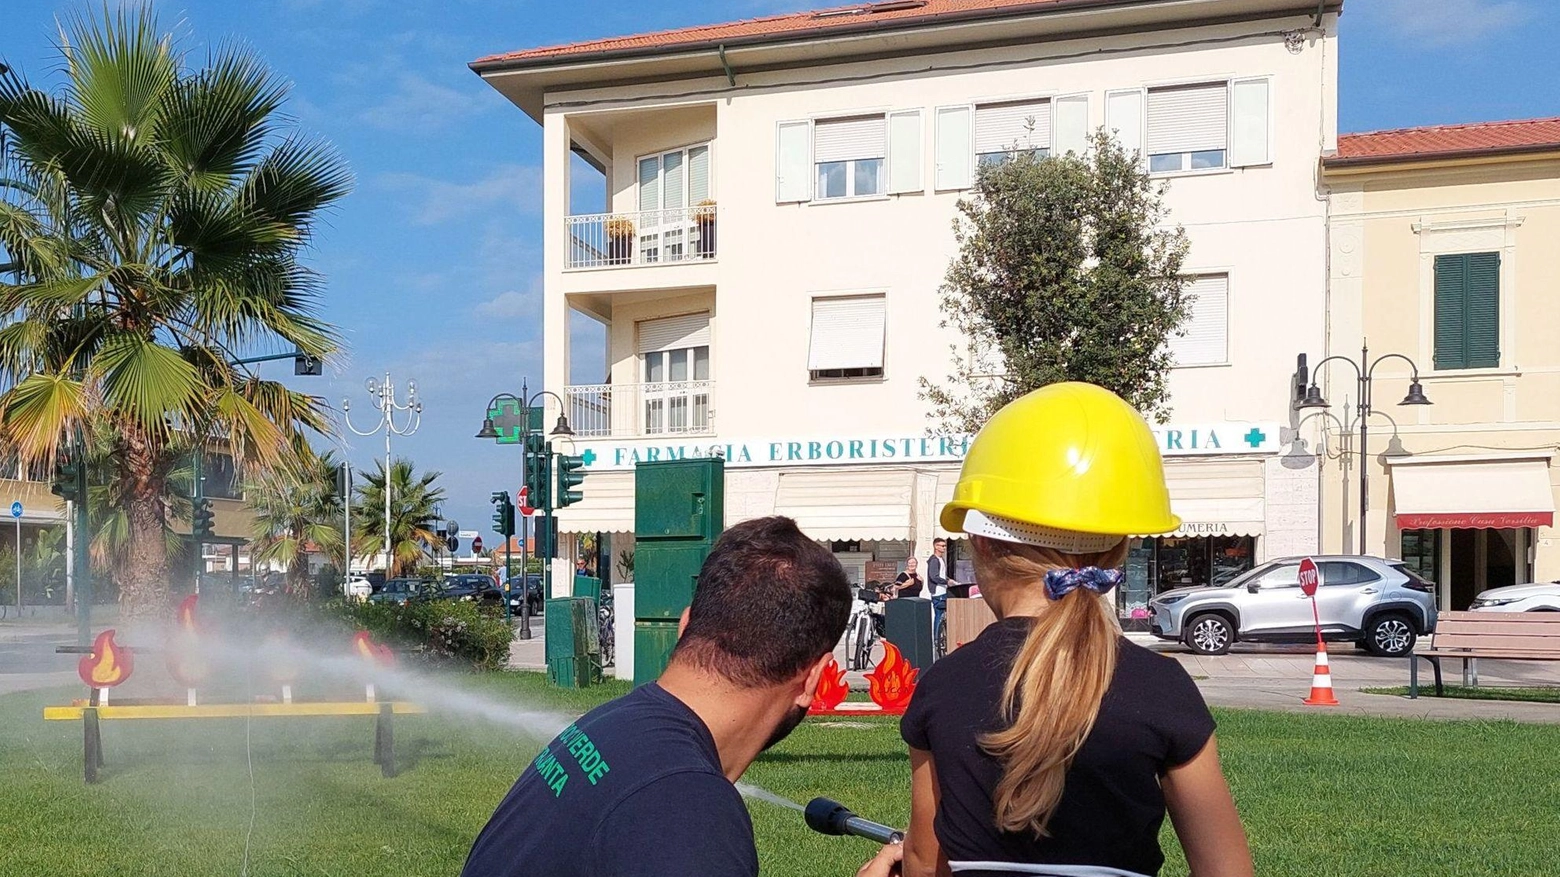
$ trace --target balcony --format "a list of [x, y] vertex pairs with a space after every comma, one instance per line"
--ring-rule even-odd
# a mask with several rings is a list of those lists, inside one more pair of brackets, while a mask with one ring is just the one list
[[625, 213], [588, 214], [566, 217], [568, 252], [565, 268], [571, 270], [645, 266], [713, 261], [717, 256], [716, 243], [717, 207], [712, 204]]
[[712, 410], [714, 381], [704, 380], [615, 385], [609, 384], [567, 386], [563, 391], [569, 422], [577, 437], [586, 438], [706, 435], [713, 433]]

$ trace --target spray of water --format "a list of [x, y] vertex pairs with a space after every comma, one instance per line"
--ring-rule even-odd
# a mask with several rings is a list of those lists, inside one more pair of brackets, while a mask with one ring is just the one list
[[804, 810], [802, 805], [760, 787], [744, 782], [739, 782], [735, 784], [738, 791], [744, 796], [750, 799], [759, 800], [777, 806], [794, 810], [800, 812]]

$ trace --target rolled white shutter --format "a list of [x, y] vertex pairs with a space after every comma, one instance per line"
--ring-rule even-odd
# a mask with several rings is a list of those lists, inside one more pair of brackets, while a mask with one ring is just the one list
[[689, 205], [697, 205], [701, 202], [710, 198], [710, 151], [708, 146], [699, 146], [688, 149]]
[[1172, 154], [1226, 149], [1228, 122], [1228, 87], [1225, 82], [1177, 87], [1150, 90], [1148, 96], [1147, 150], [1149, 155]]
[[778, 122], [776, 160], [777, 203], [803, 202], [810, 200], [813, 189], [811, 150], [811, 123], [807, 121]]
[[1244, 167], [1271, 163], [1269, 136], [1270, 126], [1270, 84], [1267, 78], [1236, 80], [1231, 87], [1232, 101], [1231, 116], [1232, 140], [1230, 152], [1230, 164], [1234, 167]]
[[817, 121], [814, 126], [814, 163], [884, 158], [886, 154], [885, 119], [882, 115]]
[[951, 190], [968, 188], [971, 182], [973, 167], [973, 154], [971, 148], [972, 111], [969, 106], [939, 107], [936, 111], [936, 167], [934, 185], [937, 190]]
[[885, 329], [885, 300], [882, 295], [833, 298], [814, 298], [812, 305], [812, 322], [808, 370], [870, 368], [881, 368], [883, 364]]
[[920, 110], [909, 110], [890, 114], [888, 119], [889, 159], [889, 193], [894, 194], [922, 191], [923, 141]]
[[660, 156], [654, 156], [640, 159], [639, 164], [639, 210], [644, 211], [652, 211], [660, 208]]
[[1087, 152], [1089, 144], [1089, 134], [1088, 99], [1086, 95], [1075, 95], [1056, 99], [1053, 103], [1054, 109], [1054, 142], [1053, 155], [1065, 155], [1070, 152], [1082, 155]]
[[1186, 295], [1191, 301], [1190, 316], [1184, 325], [1185, 335], [1170, 339], [1170, 347], [1177, 366], [1224, 364], [1228, 361], [1228, 275], [1206, 275], [1191, 279], [1186, 288]]
[[704, 312], [661, 319], [641, 321], [638, 325], [638, 352], [642, 354], [710, 345], [709, 314]]
[[1109, 92], [1106, 98], [1106, 126], [1119, 144], [1129, 154], [1136, 152], [1144, 155], [1144, 93], [1140, 90]]
[[1035, 100], [977, 106], [975, 112], [975, 151], [977, 155], [1021, 149], [1049, 148], [1051, 143], [1051, 106], [1049, 101]]

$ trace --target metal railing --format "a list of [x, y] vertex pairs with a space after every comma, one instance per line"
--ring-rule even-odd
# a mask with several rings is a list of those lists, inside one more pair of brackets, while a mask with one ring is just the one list
[[714, 381], [702, 380], [618, 385], [606, 384], [566, 386], [563, 391], [569, 422], [576, 435], [582, 437], [624, 437], [709, 434], [713, 432], [712, 413]]
[[568, 254], [565, 268], [572, 269], [639, 266], [713, 260], [716, 256], [717, 207], [712, 205], [632, 212], [570, 216], [565, 218], [568, 232]]

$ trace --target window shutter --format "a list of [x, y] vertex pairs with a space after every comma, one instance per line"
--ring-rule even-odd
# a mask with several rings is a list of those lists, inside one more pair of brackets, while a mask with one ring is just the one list
[[1121, 147], [1129, 154], [1135, 152], [1142, 156], [1144, 148], [1143, 130], [1144, 126], [1144, 93], [1140, 90], [1109, 92], [1106, 98], [1106, 125]]
[[660, 160], [659, 156], [639, 159], [639, 209], [644, 212], [660, 209], [660, 182], [659, 178]]
[[1089, 134], [1088, 99], [1086, 95], [1076, 95], [1057, 99], [1054, 103], [1054, 147], [1051, 154], [1062, 155], [1072, 152], [1081, 156], [1087, 152], [1089, 145]]
[[665, 154], [662, 158], [663, 178], [662, 207], [671, 210], [685, 207], [685, 186], [686, 170], [684, 153], [679, 151]]
[[1436, 257], [1434, 268], [1434, 365], [1436, 369], [1459, 369], [1468, 367], [1463, 328], [1465, 307], [1466, 255], [1443, 255]]
[[886, 153], [884, 116], [875, 116], [817, 121], [814, 126], [814, 163], [883, 158]]
[[971, 148], [972, 124], [972, 112], [969, 106], [940, 107], [936, 111], [936, 165], [934, 185], [937, 190], [952, 190], [968, 188], [971, 183], [973, 167], [973, 154]]
[[923, 141], [920, 110], [909, 110], [890, 114], [888, 118], [889, 140], [889, 193], [894, 194], [923, 191], [922, 172]]
[[1497, 368], [1500, 364], [1499, 333], [1499, 287], [1500, 257], [1498, 253], [1466, 254], [1464, 313], [1464, 342], [1468, 368]]
[[1269, 164], [1271, 160], [1269, 139], [1270, 121], [1270, 84], [1267, 78], [1236, 80], [1232, 85], [1232, 139], [1229, 164], [1233, 167], [1245, 167]]
[[1149, 155], [1171, 154], [1226, 149], [1228, 118], [1228, 87], [1224, 82], [1209, 84], [1149, 90], [1148, 98], [1147, 151]]
[[1184, 326], [1185, 334], [1170, 339], [1169, 345], [1177, 366], [1222, 364], [1228, 361], [1227, 331], [1228, 327], [1228, 275], [1209, 275], [1192, 278], [1187, 284], [1186, 293], [1191, 302], [1190, 314]]
[[883, 295], [836, 298], [814, 298], [812, 304], [812, 322], [808, 366], [809, 370], [871, 368], [883, 367], [885, 328], [885, 300]]
[[689, 198], [690, 205], [697, 205], [701, 202], [710, 198], [710, 151], [708, 146], [699, 146], [688, 149]]
[[812, 164], [810, 156], [811, 146], [811, 123], [806, 121], [778, 122], [777, 129], [777, 156], [776, 161], [777, 203], [805, 202], [811, 199], [813, 188]]
[[638, 352], [642, 354], [710, 345], [709, 313], [703, 312], [662, 319], [641, 321], [638, 325]]
[[975, 110], [975, 154], [982, 154], [1039, 148], [1049, 149], [1051, 142], [1051, 102], [1030, 100], [977, 106]]

